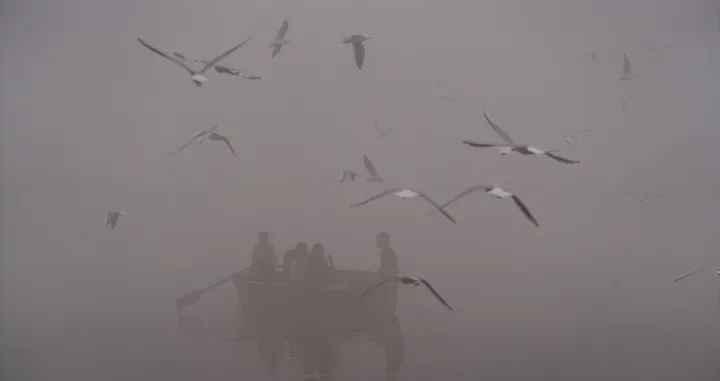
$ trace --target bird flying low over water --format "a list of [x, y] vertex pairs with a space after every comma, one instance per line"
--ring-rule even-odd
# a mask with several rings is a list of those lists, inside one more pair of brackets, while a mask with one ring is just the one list
[[388, 195], [392, 195], [407, 200], [420, 197], [429, 203], [434, 207], [448, 219], [452, 222], [456, 223], [455, 219], [426, 194], [422, 192], [407, 188], [392, 188], [382, 192], [361, 202], [349, 206], [358, 207]]
[[376, 140], [386, 137], [392, 134], [392, 132], [393, 132], [391, 127], [386, 128], [382, 128], [377, 121], [374, 121], [374, 125], [376, 136]]
[[348, 170], [344, 170], [342, 174], [342, 179], [341, 177], [340, 183], [343, 183], [348, 177], [350, 180], [350, 182], [354, 182], [357, 175], [354, 171]]
[[214, 130], [218, 127], [217, 123], [215, 126], [209, 129], [203, 130], [196, 133], [192, 136], [186, 144], [182, 146], [177, 150], [169, 153], [171, 155], [179, 152], [184, 149], [193, 144], [199, 144], [208, 139], [216, 141], [224, 141], [231, 151], [234, 156], [236, 156], [235, 152], [233, 148], [230, 143], [228, 138], [222, 135], [215, 133]]
[[[516, 205], [530, 222], [532, 222], [535, 226], [539, 226], [537, 221], [526, 206], [519, 197], [509, 192], [508, 192], [497, 186], [492, 185], [488, 186], [478, 185], [480, 186], [473, 186], [469, 187], [448, 201], [439, 206], [444, 209], [456, 201], [476, 191], [482, 191], [499, 199], [504, 199], [511, 198]], [[436, 212], [435, 210], [430, 213]]]
[[635, 77], [635, 74], [632, 72], [630, 60], [626, 54], [624, 54], [623, 69], [623, 74], [620, 80], [625, 81], [625, 80], [629, 80]]
[[273, 59], [277, 55], [283, 46], [291, 42], [285, 38], [288, 28], [288, 19], [283, 20], [283, 21], [274, 41], [272, 41], [268, 46], [273, 48], [272, 57]]
[[501, 152], [503, 156], [512, 152], [516, 152], [525, 155], [545, 155], [559, 162], [567, 164], [576, 164], [580, 161], [571, 160], [557, 155], [550, 151], [544, 151], [530, 145], [518, 145], [511, 139], [510, 135], [489, 119], [486, 113], [483, 110], [483, 114], [486, 120], [494, 131], [506, 142], [505, 144], [485, 143], [480, 143], [464, 140], [463, 143], [470, 146], [480, 148], [487, 148], [491, 147], [498, 148]]
[[364, 165], [370, 175], [367, 179], [368, 182], [376, 182], [383, 183], [384, 181], [378, 174], [374, 166], [367, 156], [368, 155], [364, 155]]
[[125, 216], [128, 214], [121, 212], [111, 211], [107, 211], [105, 214], [106, 218], [106, 222], [105, 227], [110, 226], [111, 229], [114, 229], [120, 216]]
[[[248, 79], [255, 80], [262, 79], [262, 77], [242, 72], [237, 69], [228, 67], [218, 64], [214, 66], [215, 71], [222, 74], [227, 74], [235, 76], [239, 76], [243, 78]], [[207, 64], [208, 61], [204, 60], [189, 60], [182, 54], [174, 51], [173, 55], [185, 61]]]
[[372, 38], [364, 34], [360, 35], [356, 34], [342, 41], [344, 43], [348, 43], [352, 44], [354, 52], [354, 57], [356, 64], [359, 69], [362, 69], [364, 63], [365, 57], [365, 48], [363, 42]]
[[368, 289], [361, 294], [359, 298], [360, 299], [373, 290], [389, 282], [393, 281], [397, 281], [405, 285], [411, 285], [416, 286], [424, 285], [435, 297], [444, 306], [451, 311], [453, 310], [449, 304], [431, 285], [428, 281], [422, 278], [413, 276], [396, 276], [391, 278], [387, 279]]
[[203, 83], [209, 80], [203, 75], [208, 69], [215, 66], [218, 62], [231, 54], [246, 44], [253, 36], [249, 36], [246, 40], [224, 52], [206, 63], [202, 69], [198, 70], [193, 69], [188, 66], [183, 59], [181, 59], [176, 55], [169, 55], [152, 46], [145, 42], [142, 38], [138, 37], [137, 40], [148, 49], [161, 56], [179, 65], [184, 68], [190, 73], [192, 81], [194, 82], [196, 86], [202, 86]]

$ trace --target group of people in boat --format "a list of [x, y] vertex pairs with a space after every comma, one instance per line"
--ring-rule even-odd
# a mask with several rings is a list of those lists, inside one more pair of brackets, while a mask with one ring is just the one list
[[[307, 242], [300, 242], [292, 249], [285, 253], [281, 264], [274, 246], [269, 241], [269, 234], [261, 231], [258, 243], [252, 248], [252, 260], [251, 271], [258, 279], [271, 279], [279, 275], [292, 282], [302, 282], [310, 286], [322, 286], [335, 269], [335, 264], [332, 255], [326, 255], [324, 246], [318, 243], [314, 244], [310, 250]], [[378, 279], [382, 280], [397, 276], [399, 272], [399, 265], [397, 255], [390, 245], [390, 234], [381, 231], [376, 237], [376, 245], [380, 250], [380, 266], [377, 272]]]

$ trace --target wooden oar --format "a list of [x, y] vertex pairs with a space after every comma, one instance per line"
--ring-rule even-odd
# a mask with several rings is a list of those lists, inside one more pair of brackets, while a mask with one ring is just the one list
[[186, 294], [181, 297], [176, 299], [176, 308], [180, 310], [186, 307], [195, 303], [201, 298], [204, 293], [218, 286], [223, 284], [231, 279], [236, 276], [244, 273], [251, 269], [249, 267], [245, 269], [219, 281], [210, 286], [207, 287], [200, 290], [193, 291]]

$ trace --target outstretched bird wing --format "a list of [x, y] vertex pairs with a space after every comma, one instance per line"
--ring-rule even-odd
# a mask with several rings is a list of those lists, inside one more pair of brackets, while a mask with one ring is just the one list
[[507, 146], [509, 145], [501, 144], [481, 143], [465, 140], [463, 140], [463, 143], [470, 146], [474, 147], [485, 148], [496, 147]]
[[371, 176], [373, 176], [377, 177], [378, 175], [374, 167], [374, 166], [367, 156], [368, 155], [364, 155], [364, 165]]
[[624, 77], [630, 76], [631, 74], [631, 64], [629, 59], [627, 55], [625, 53], [624, 57], [623, 74]]
[[142, 38], [138, 37], [137, 40], [144, 46], [148, 49], [165, 58], [179, 65], [184, 68], [192, 74], [195, 74], [195, 72], [185, 64], [185, 62], [176, 57], [171, 56], [148, 44]]
[[562, 157], [550, 152], [544, 152], [544, 156], [545, 155], [559, 162], [567, 164], [575, 164], [579, 163], [579, 161], [567, 159], [567, 158]]
[[356, 207], [364, 205], [370, 202], [383, 197], [399, 191], [402, 189], [395, 188], [391, 188], [384, 191], [376, 195], [358, 203], [349, 206], [354, 207]]
[[192, 139], [182, 146], [175, 151], [169, 153], [169, 155], [172, 155], [177, 153], [183, 150], [194, 143], [195, 143], [197, 138], [194, 138]]
[[466, 189], [455, 196], [448, 201], [442, 204], [440, 208], [445, 208], [449, 206], [451, 204], [459, 199], [479, 190], [486, 191], [493, 188], [492, 186], [471, 186]]
[[216, 140], [224, 141], [231, 151], [234, 156], [236, 156], [235, 152], [228, 138], [222, 135], [215, 133], [211, 133], [210, 139], [218, 141]]
[[538, 223], [527, 207], [521, 200], [518, 196], [514, 195], [511, 196], [515, 203], [525, 216], [535, 225], [539, 227]]
[[449, 304], [431, 285], [427, 280], [421, 278], [420, 280], [422, 283], [443, 305], [451, 311], [453, 311], [452, 307]]
[[239, 44], [235, 46], [207, 62], [200, 72], [203, 73], [209, 69], [217, 64], [218, 62], [234, 52], [235, 51], [245, 45], [252, 37], [252, 35]]
[[354, 56], [356, 64], [359, 69], [362, 69], [364, 63], [365, 55], [365, 51], [364, 44], [361, 42], [356, 42], [352, 44], [354, 52]]
[[285, 38], [288, 28], [288, 21], [289, 20], [285, 19], [282, 24], [278, 32], [276, 37], [276, 41], [281, 40], [282, 40]]
[[486, 120], [494, 131], [507, 143], [512, 146], [516, 145], [508, 133], [503, 130], [496, 124], [492, 121], [490, 119], [487, 114], [483, 110], [483, 114]]
[[418, 195], [424, 199], [428, 202], [444, 215], [447, 219], [448, 218], [451, 222], [456, 223], [455, 219], [433, 200], [428, 196], [422, 192], [418, 192]]
[[362, 293], [358, 298], [359, 299], [363, 298], [363, 297], [371, 291], [387, 283], [388, 282], [395, 280], [397, 281], [398, 279], [398, 277], [393, 277], [386, 279], [375, 285], [371, 287]]

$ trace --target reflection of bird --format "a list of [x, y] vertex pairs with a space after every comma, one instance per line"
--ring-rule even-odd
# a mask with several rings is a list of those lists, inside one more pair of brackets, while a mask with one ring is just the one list
[[178, 150], [171, 152], [170, 155], [177, 153], [184, 149], [193, 144], [200, 144], [206, 139], [217, 141], [224, 141], [231, 151], [234, 156], [236, 156], [235, 152], [228, 139], [228, 138], [222, 135], [218, 134], [213, 131], [219, 126], [217, 124], [212, 128], [200, 131], [194, 134], [185, 145], [181, 146]]
[[516, 205], [522, 212], [535, 226], [540, 226], [525, 204], [521, 200], [518, 196], [508, 192], [497, 186], [471, 186], [466, 189], [448, 201], [440, 205], [441, 208], [446, 208], [451, 204], [459, 199], [468, 195], [476, 191], [483, 191], [499, 199], [504, 199], [511, 198]]
[[[241, 72], [237, 69], [228, 67], [218, 64], [214, 66], [215, 71], [222, 74], [227, 74], [235, 76], [239, 76], [243, 78], [247, 79], [256, 80], [261, 79], [263, 77]], [[173, 55], [185, 61], [195, 62], [200, 63], [207, 64], [208, 61], [204, 60], [189, 60], [182, 54], [174, 51]]]
[[378, 140], [387, 136], [391, 135], [393, 131], [391, 127], [385, 128], [380, 127], [380, 126], [377, 121], [374, 121], [374, 126], [376, 134], [376, 139], [374, 140]]
[[367, 156], [368, 155], [364, 155], [364, 165], [370, 175], [367, 179], [368, 182], [376, 182], [383, 183], [384, 181], [378, 174], [374, 166]]
[[549, 151], [544, 151], [529, 145], [518, 145], [512, 140], [508, 133], [501, 129], [500, 127], [490, 120], [486, 113], [483, 110], [483, 114], [493, 130], [507, 143], [505, 144], [498, 144], [480, 143], [464, 140], [463, 143], [473, 147], [485, 148], [494, 147], [499, 149], [503, 155], [515, 152], [525, 155], [545, 155], [559, 162], [567, 164], [575, 164], [580, 162], [578, 161], [567, 159], [557, 155]]
[[107, 227], [109, 225], [111, 229], [114, 229], [120, 216], [125, 216], [128, 214], [121, 212], [112, 211], [108, 211], [104, 214], [106, 214], [106, 222], [105, 226]]
[[388, 195], [392, 195], [404, 199], [411, 199], [415, 198], [419, 196], [425, 200], [433, 206], [447, 218], [452, 222], [456, 223], [455, 219], [449, 214], [433, 200], [426, 195], [422, 192], [417, 191], [407, 188], [404, 189], [400, 188], [393, 188], [384, 191], [370, 198], [356, 204], [351, 205], [351, 207], [356, 207], [364, 205], [370, 202]]
[[359, 69], [362, 69], [364, 63], [365, 55], [365, 48], [363, 44], [364, 41], [372, 39], [365, 34], [361, 35], [356, 34], [342, 41], [344, 43], [348, 43], [352, 44], [354, 52], [354, 57], [356, 64]]
[[196, 86], [202, 86], [202, 84], [209, 80], [203, 74], [210, 68], [215, 66], [220, 61], [247, 43], [252, 37], [251, 35], [244, 41], [221, 54], [206, 63], [204, 67], [200, 70], [196, 70], [191, 68], [181, 59], [177, 56], [171, 56], [146, 43], [142, 38], [138, 37], [137, 40], [144, 46], [155, 53], [179, 65], [189, 71], [192, 79]]
[[439, 301], [447, 308], [452, 312], [452, 308], [447, 302], [431, 285], [428, 281], [419, 277], [411, 276], [397, 276], [385, 280], [370, 288], [361, 294], [359, 298], [363, 297], [371, 291], [391, 281], [398, 281], [403, 284], [406, 285], [420, 286], [421, 284], [425, 286], [435, 297]]
[[643, 46], [647, 48], [650, 50], [657, 56], [659, 56], [663, 54], [664, 50], [668, 47], [672, 45], [677, 41], [675, 40], [671, 41], [673, 42], [667, 43], [659, 47], [654, 47], [649, 45], [645, 45]]
[[342, 174], [342, 179], [341, 177], [340, 183], [342, 183], [348, 178], [350, 178], [350, 182], [354, 182], [357, 175], [354, 171], [348, 170], [344, 170]]
[[282, 46], [290, 43], [290, 41], [285, 38], [288, 28], [288, 21], [286, 18], [282, 23], [280, 28], [276, 36], [276, 39], [268, 45], [273, 48], [272, 57], [273, 58], [278, 54], [282, 47]]
[[625, 54], [624, 53], [623, 70], [623, 74], [620, 80], [628, 80], [634, 78], [635, 76], [631, 69], [631, 64], [629, 59], [627, 55]]

